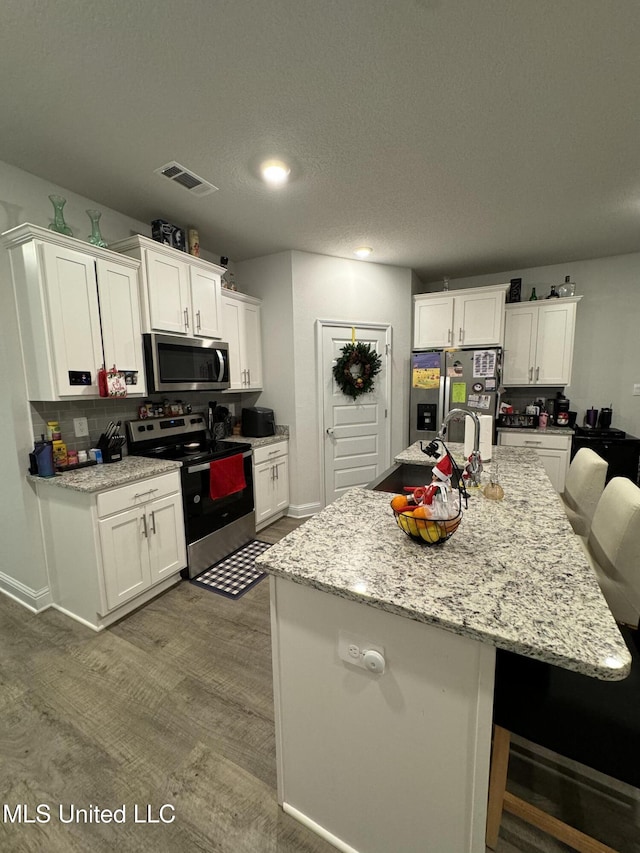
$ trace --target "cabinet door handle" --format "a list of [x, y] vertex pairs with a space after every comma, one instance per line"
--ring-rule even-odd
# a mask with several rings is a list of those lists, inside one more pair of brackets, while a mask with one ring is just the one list
[[184, 313], [184, 321], [185, 329], [187, 329], [188, 331], [189, 325], [188, 310], [185, 306]]
[[196, 327], [196, 331], [200, 332], [201, 328], [201, 313], [199, 309], [196, 313], [196, 320], [197, 322]]
[[142, 516], [143, 526], [143, 533], [146, 539], [147, 537], [148, 539], [148, 530], [147, 523], [146, 514]]
[[333, 436], [334, 434], [334, 429], [330, 427], [326, 429], [326, 434], [330, 436]]
[[463, 341], [464, 333], [462, 327], [460, 327], [459, 330], [459, 342], [461, 342]]
[[151, 532], [156, 535], [156, 532], [155, 511], [150, 512], [150, 518], [152, 526], [151, 528]]
[[524, 443], [526, 444], [530, 444], [539, 445], [543, 443], [542, 440], [525, 440]]
[[146, 495], [150, 495], [153, 493], [158, 491], [158, 489], [157, 488], [153, 488], [141, 493], [135, 493], [133, 497], [134, 501], [145, 496]]
[[533, 367], [530, 367], [529, 370], [529, 381], [532, 382], [533, 380]]
[[275, 475], [275, 479], [277, 480], [279, 479], [278, 466], [277, 464], [276, 466], [274, 466]]
[[452, 343], [452, 336], [453, 332], [452, 329], [448, 329], [447, 339], [448, 343]]
[[247, 372], [247, 376], [248, 378], [247, 383], [250, 387], [251, 383], [250, 374], [250, 369], [248, 369]]
[[539, 381], [539, 377], [540, 371], [539, 365], [537, 368], [536, 366], [536, 381]]

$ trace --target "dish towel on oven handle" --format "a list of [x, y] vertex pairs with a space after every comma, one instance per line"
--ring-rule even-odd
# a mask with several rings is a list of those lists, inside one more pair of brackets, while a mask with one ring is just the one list
[[222, 459], [211, 461], [210, 466], [210, 499], [216, 500], [243, 490], [246, 486], [243, 455], [239, 453]]

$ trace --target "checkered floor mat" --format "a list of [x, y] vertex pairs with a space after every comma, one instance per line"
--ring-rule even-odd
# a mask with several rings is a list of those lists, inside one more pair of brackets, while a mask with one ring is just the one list
[[240, 597], [264, 578], [266, 574], [255, 567], [254, 561], [256, 557], [272, 546], [257, 540], [253, 540], [191, 580], [192, 583], [234, 600]]

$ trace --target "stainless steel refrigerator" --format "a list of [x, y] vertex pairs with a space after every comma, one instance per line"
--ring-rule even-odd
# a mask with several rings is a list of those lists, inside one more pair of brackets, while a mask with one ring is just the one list
[[[417, 350], [411, 353], [411, 376], [409, 440], [411, 444], [422, 439], [427, 441], [435, 437], [450, 409], [459, 408], [472, 411], [478, 415], [491, 415], [494, 419], [494, 432], [499, 402], [502, 360], [502, 351], [499, 347], [437, 350]], [[452, 442], [464, 442], [466, 418], [460, 421], [453, 421], [448, 425], [446, 438]]]

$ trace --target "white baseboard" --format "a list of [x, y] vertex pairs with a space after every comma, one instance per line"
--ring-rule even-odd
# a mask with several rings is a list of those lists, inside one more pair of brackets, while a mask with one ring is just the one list
[[34, 590], [24, 584], [16, 579], [9, 576], [0, 571], [0, 591], [33, 612], [38, 613], [50, 607], [52, 602], [51, 592], [48, 586], [38, 590]]
[[321, 511], [322, 505], [318, 502], [309, 503], [300, 505], [290, 505], [287, 511], [287, 516], [296, 519], [309, 517]]
[[300, 823], [344, 853], [359, 853], [356, 849], [346, 843], [294, 807], [283, 801], [282, 807], [284, 811], [296, 819]]

